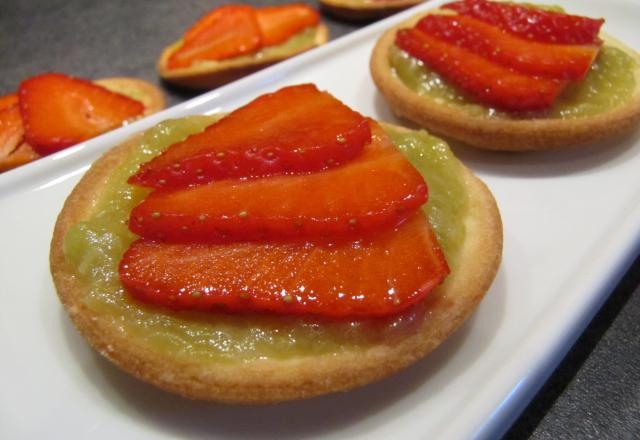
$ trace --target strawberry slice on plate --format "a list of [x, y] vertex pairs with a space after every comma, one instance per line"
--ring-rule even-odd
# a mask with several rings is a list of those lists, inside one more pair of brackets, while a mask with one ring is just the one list
[[423, 298], [444, 279], [448, 272], [448, 267], [424, 214], [419, 210], [401, 226], [388, 229], [372, 237], [336, 242], [328, 240], [281, 242], [249, 242], [218, 245], [194, 244], [165, 244], [142, 239], [133, 243], [121, 260], [119, 270], [121, 282], [130, 294], [141, 301], [177, 310], [264, 312], [289, 315], [312, 314], [331, 317], [358, 317], [381, 316], [399, 312]]
[[127, 121], [140, 116], [144, 110], [143, 103], [111, 91], [85, 80], [56, 73], [48, 73], [29, 78], [21, 83], [18, 91], [20, 103], [20, 111], [25, 129], [25, 139], [39, 154], [47, 155], [120, 126]]
[[580, 16], [572, 15], [509, 3], [496, 2], [484, 0], [464, 0], [443, 5], [442, 8], [454, 10], [460, 14], [471, 16], [526, 39], [541, 42], [563, 44], [591, 45], [600, 43], [598, 36], [601, 27], [605, 19], [596, 19]]
[[582, 80], [588, 73], [599, 50], [599, 45], [577, 45], [544, 43], [528, 40], [503, 31], [497, 27], [468, 16], [458, 16], [428, 15], [420, 20], [416, 26], [420, 30], [436, 38], [469, 50], [490, 60], [525, 74], [550, 78], [573, 80]]
[[493, 62], [468, 50], [433, 37], [415, 28], [399, 30], [396, 37], [396, 45], [414, 57], [421, 60], [448, 81], [483, 104], [508, 111], [530, 111], [543, 110], [551, 107], [568, 82], [559, 80], [534, 77], [515, 72], [508, 68]]
[[308, 27], [315, 26], [320, 22], [320, 14], [315, 9], [305, 4], [295, 3], [285, 5], [265, 7], [256, 10], [256, 14], [262, 37], [262, 42], [264, 46], [268, 46], [280, 44], [284, 42], [297, 33]]
[[369, 232], [398, 225], [426, 201], [427, 188], [422, 176], [395, 147], [377, 124], [373, 123], [373, 140], [358, 157], [338, 167], [308, 175], [278, 176], [246, 180], [230, 179], [180, 190], [155, 191], [132, 211], [129, 221], [130, 230], [145, 238], [175, 242], [221, 242], [253, 240], [270, 240], [329, 235], [346, 235]]
[[142, 186], [167, 189], [182, 188], [230, 178], [251, 178], [282, 174], [298, 174], [325, 169], [347, 161], [356, 156], [370, 140], [371, 134], [368, 120], [327, 93], [319, 91], [313, 84], [287, 87], [260, 97], [231, 113], [202, 132], [170, 147], [161, 155], [141, 166], [138, 172], [129, 178], [129, 183]]
[[204, 60], [218, 61], [251, 53], [260, 49], [262, 45], [261, 35], [254, 8], [246, 5], [226, 5], [215, 9], [203, 17], [185, 32], [182, 44], [168, 59], [168, 68], [183, 68], [191, 66], [195, 61]]

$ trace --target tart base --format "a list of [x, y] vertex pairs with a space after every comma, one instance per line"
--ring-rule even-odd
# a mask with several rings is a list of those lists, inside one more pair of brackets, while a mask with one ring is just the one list
[[137, 137], [109, 151], [91, 167], [69, 196], [57, 220], [51, 245], [50, 266], [59, 297], [73, 322], [94, 349], [125, 371], [160, 388], [189, 398], [231, 403], [270, 403], [311, 397], [333, 392], [348, 390], [384, 378], [406, 367], [436, 348], [468, 318], [490, 287], [500, 263], [502, 250], [502, 228], [500, 215], [494, 199], [487, 187], [465, 167], [463, 173], [469, 199], [468, 216], [465, 220], [467, 238], [459, 252], [455, 269], [445, 282], [414, 307], [424, 308], [424, 318], [408, 335], [398, 342], [397, 338], [375, 344], [324, 355], [293, 357], [287, 360], [259, 360], [228, 364], [211, 361], [189, 361], [156, 351], [134, 337], [125, 335], [108, 317], [97, 314], [86, 306], [83, 300], [87, 287], [66, 260], [63, 251], [63, 239], [71, 226], [90, 217], [94, 206], [109, 175], [127, 157], [129, 150], [139, 142]]
[[431, 13], [449, 13], [436, 10], [432, 10], [418, 15], [385, 32], [375, 45], [370, 61], [370, 69], [374, 82], [396, 115], [410, 120], [436, 134], [461, 141], [471, 146], [492, 150], [513, 151], [546, 150], [586, 144], [625, 135], [640, 123], [640, 55], [613, 38], [605, 36], [605, 43], [620, 48], [635, 59], [638, 63], [635, 74], [636, 78], [636, 88], [632, 98], [625, 104], [614, 109], [597, 115], [572, 119], [547, 118], [529, 119], [509, 119], [498, 116], [480, 116], [472, 115], [460, 106], [444, 104], [425, 96], [418, 95], [409, 88], [398, 78], [390, 64], [388, 53], [394, 43], [396, 32], [400, 29], [414, 26], [422, 17]]

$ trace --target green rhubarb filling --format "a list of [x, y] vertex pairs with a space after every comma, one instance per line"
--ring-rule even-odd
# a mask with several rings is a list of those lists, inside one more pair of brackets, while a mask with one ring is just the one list
[[[126, 225], [130, 210], [145, 197], [149, 191], [126, 184], [127, 178], [137, 170], [139, 164], [147, 161], [172, 144], [200, 131], [216, 120], [216, 116], [199, 116], [163, 122], [146, 132], [139, 143], [122, 165], [114, 170], [96, 204], [93, 217], [72, 227], [64, 238], [65, 257], [88, 287], [84, 302], [89, 309], [109, 320], [127, 337], [139, 339], [160, 352], [170, 353], [174, 357], [232, 363], [262, 359], [285, 359], [298, 356], [338, 353], [346, 349], [364, 348], [381, 340], [400, 340], [420, 322], [426, 311], [421, 307], [413, 307], [401, 314], [383, 319], [334, 321], [321, 318], [213, 313], [175, 313], [137, 302], [128, 296], [118, 280], [118, 261], [135, 237]], [[464, 225], [460, 220], [468, 207], [460, 163], [455, 159], [445, 143], [423, 131], [406, 131], [384, 126], [393, 141], [424, 176], [429, 185], [429, 201], [425, 209], [451, 266], [455, 270], [456, 254], [464, 237]]]
[[635, 70], [638, 64], [635, 60], [619, 48], [606, 45], [602, 47], [585, 80], [570, 83], [560, 96], [554, 106], [549, 110], [542, 113], [520, 113], [516, 115], [501, 111], [479, 104], [449, 83], [419, 60], [393, 45], [389, 52], [389, 61], [396, 76], [410, 89], [419, 95], [431, 98], [443, 105], [460, 107], [477, 116], [495, 116], [521, 118], [558, 118], [567, 119], [591, 116], [606, 112], [628, 101], [633, 95], [636, 85]]
[[[309, 27], [292, 36], [287, 40], [281, 44], [265, 47], [258, 51], [250, 54], [240, 56], [222, 60], [198, 60], [193, 63], [191, 67], [204, 67], [208, 66], [212, 68], [224, 67], [225, 64], [246, 64], [255, 62], [264, 59], [279, 58], [287, 56], [291, 54], [303, 51], [313, 46], [317, 38], [318, 27]], [[179, 40], [169, 49], [173, 52], [179, 49], [182, 44], [182, 40]]]

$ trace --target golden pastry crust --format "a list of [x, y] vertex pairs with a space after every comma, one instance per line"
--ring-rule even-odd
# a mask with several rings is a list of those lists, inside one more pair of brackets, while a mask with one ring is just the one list
[[209, 63], [203, 63], [184, 68], [168, 69], [167, 63], [170, 56], [179, 47], [179, 43], [175, 43], [165, 48], [162, 53], [157, 64], [157, 70], [160, 77], [164, 80], [183, 87], [194, 89], [210, 89], [223, 85], [271, 65], [326, 43], [329, 38], [328, 28], [323, 24], [318, 24], [315, 37], [312, 43], [285, 54], [280, 54], [250, 59], [243, 58], [222, 60], [213, 65]]
[[334, 15], [348, 20], [359, 21], [371, 20], [393, 14], [402, 10], [421, 3], [426, 0], [320, 0], [320, 5], [326, 10]]
[[62, 240], [71, 226], [90, 217], [105, 181], [113, 170], [119, 166], [140, 137], [136, 137], [108, 152], [92, 166], [67, 199], [57, 221], [51, 245], [50, 262], [53, 277], [60, 299], [76, 326], [96, 350], [124, 370], [163, 389], [191, 398], [231, 403], [267, 403], [311, 397], [327, 393], [351, 389], [383, 378], [409, 365], [433, 350], [465, 321], [490, 287], [500, 263], [502, 250], [502, 228], [500, 215], [493, 197], [485, 185], [465, 167], [463, 173], [469, 198], [468, 216], [465, 220], [466, 239], [458, 256], [456, 267], [445, 283], [429, 295], [426, 300], [415, 306], [424, 309], [423, 320], [401, 340], [395, 339], [331, 354], [293, 357], [287, 360], [261, 360], [240, 362], [232, 364], [180, 359], [155, 351], [133, 336], [124, 334], [107, 316], [101, 316], [85, 306], [83, 299], [87, 287], [64, 258]]
[[394, 73], [389, 61], [388, 53], [394, 43], [397, 30], [413, 26], [422, 17], [431, 13], [442, 13], [439, 9], [422, 13], [385, 32], [375, 45], [370, 61], [370, 69], [374, 82], [393, 110], [397, 115], [411, 120], [437, 134], [459, 140], [476, 147], [493, 150], [518, 151], [554, 149], [585, 144], [624, 135], [640, 123], [640, 55], [609, 36], [604, 36], [605, 44], [617, 47], [623, 50], [638, 62], [635, 72], [636, 86], [633, 96], [627, 103], [609, 111], [597, 115], [573, 119], [546, 118], [530, 119], [509, 119], [497, 116], [482, 116], [472, 115], [463, 108], [452, 105], [441, 104], [425, 96], [420, 96], [407, 87]]

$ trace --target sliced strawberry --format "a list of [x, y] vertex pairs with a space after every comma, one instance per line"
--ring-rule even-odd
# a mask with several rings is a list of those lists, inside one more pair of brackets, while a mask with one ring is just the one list
[[282, 174], [296, 174], [320, 170], [345, 162], [358, 154], [370, 139], [370, 127], [366, 119], [346, 106], [326, 92], [321, 92], [312, 84], [284, 88], [274, 93], [264, 95], [230, 114], [201, 133], [191, 136], [184, 141], [173, 145], [160, 156], [141, 166], [140, 171], [129, 179], [131, 184], [159, 188], [180, 188], [228, 178], [255, 177]]
[[120, 126], [125, 122], [142, 114], [144, 110], [142, 103], [94, 84], [88, 81], [55, 73], [47, 73], [30, 78], [22, 82], [19, 88], [20, 110], [25, 128], [25, 139], [39, 154], [47, 155]]
[[514, 72], [510, 69], [490, 61], [470, 51], [445, 42], [429, 35], [415, 28], [401, 30], [397, 33], [396, 42], [397, 46], [424, 62], [431, 68], [451, 83], [482, 103], [497, 108], [512, 111], [542, 110], [552, 106], [558, 95], [566, 85], [565, 81], [532, 77]]
[[4, 168], [2, 165], [20, 144], [23, 140], [24, 130], [19, 108], [17, 104], [13, 104], [4, 108], [0, 108], [0, 171]]
[[244, 55], [258, 50], [262, 45], [260, 31], [255, 11], [251, 6], [241, 5], [227, 5], [215, 9], [202, 18], [186, 31], [182, 45], [169, 57], [167, 65], [170, 69], [189, 67], [194, 61], [205, 60], [219, 60]]
[[36, 153], [30, 145], [26, 143], [22, 143], [11, 153], [5, 157], [0, 157], [0, 173], [17, 167], [33, 161], [42, 157], [37, 153]]
[[468, 15], [496, 26], [504, 30], [524, 38], [536, 41], [550, 43], [588, 45], [599, 44], [598, 33], [605, 19], [597, 19], [555, 12], [509, 3], [495, 2], [484, 0], [464, 0], [443, 5], [442, 8], [452, 9], [463, 15]]
[[[40, 155], [36, 153], [30, 145], [24, 142], [24, 128], [20, 114], [18, 103], [17, 95], [13, 94], [0, 98], [0, 173], [40, 158]], [[9, 104], [14, 101], [14, 104]]]
[[0, 97], [0, 110], [5, 108], [10, 107], [18, 103], [18, 97], [16, 93], [12, 93], [14, 94], [5, 95]]
[[403, 310], [421, 299], [441, 282], [448, 273], [448, 267], [424, 214], [420, 210], [396, 229], [388, 229], [372, 237], [343, 242], [316, 240], [312, 242], [248, 242], [223, 245], [187, 244], [163, 244], [142, 239], [133, 243], [121, 260], [119, 271], [121, 281], [130, 294], [141, 301], [179, 310], [265, 312], [291, 315], [300, 314], [314, 314], [332, 317], [360, 317], [388, 315]]
[[315, 26], [319, 23], [320, 19], [319, 13], [315, 9], [305, 4], [295, 3], [276, 6], [265, 7], [257, 9], [256, 13], [262, 37], [263, 46], [268, 46], [280, 44], [284, 42], [297, 33], [308, 27]]
[[393, 145], [380, 127], [376, 124], [372, 143], [367, 146], [361, 155], [341, 166], [321, 172], [299, 176], [279, 176], [249, 180], [227, 180], [182, 190], [154, 192], [132, 211], [129, 222], [130, 230], [145, 238], [164, 240], [171, 242], [224, 242], [242, 240], [278, 239], [297, 237], [308, 237], [327, 234], [345, 234], [360, 233], [397, 225], [426, 201], [427, 188], [421, 175]]
[[544, 77], [571, 80], [582, 80], [587, 75], [600, 47], [596, 45], [566, 45], [535, 42], [521, 38], [505, 32], [494, 26], [468, 16], [427, 15], [415, 26], [420, 30], [434, 37], [454, 45], [468, 49], [481, 56], [525, 74]]

